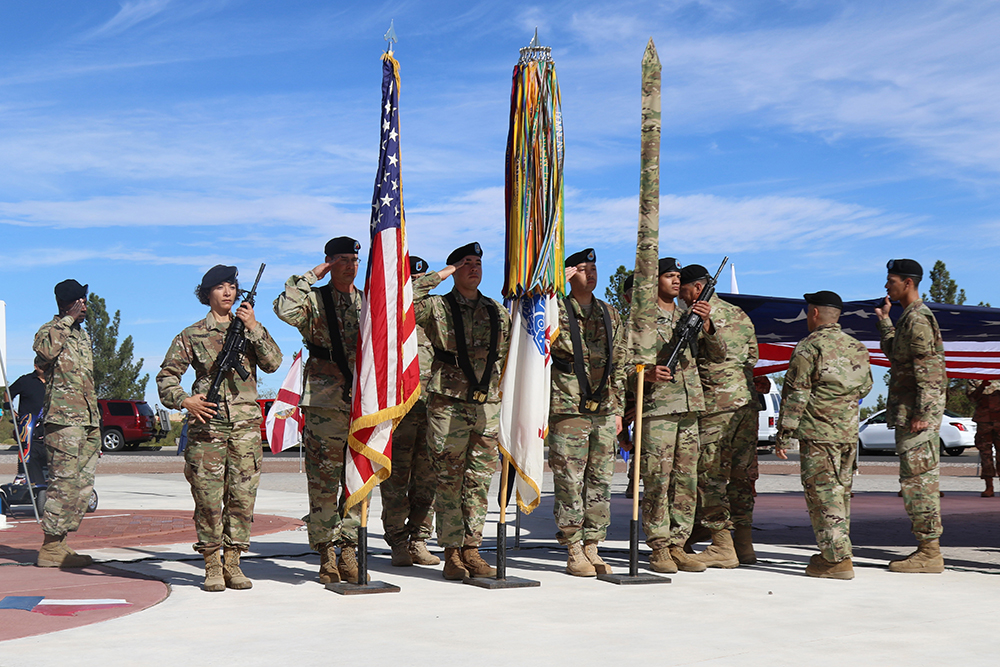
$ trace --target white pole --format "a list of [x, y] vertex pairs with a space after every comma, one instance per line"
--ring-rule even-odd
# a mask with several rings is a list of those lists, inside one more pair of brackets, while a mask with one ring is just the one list
[[739, 290], [737, 282], [735, 266], [736, 265], [731, 263], [731, 281], [730, 294], [739, 294]]

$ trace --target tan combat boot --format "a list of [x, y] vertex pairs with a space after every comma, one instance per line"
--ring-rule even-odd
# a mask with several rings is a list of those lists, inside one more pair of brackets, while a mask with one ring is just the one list
[[394, 545], [391, 545], [391, 566], [402, 567], [412, 566], [413, 564], [409, 551], [409, 546], [407, 542]]
[[243, 590], [252, 588], [252, 581], [244, 575], [240, 568], [240, 559], [241, 553], [238, 548], [226, 548], [224, 556], [224, 561], [223, 572], [224, 582], [226, 587], [238, 590]]
[[444, 578], [448, 580], [462, 580], [470, 575], [462, 560], [460, 548], [455, 547], [447, 547], [445, 550], [445, 562], [443, 572]]
[[597, 547], [598, 542], [595, 540], [587, 540], [584, 544], [584, 553], [589, 561], [594, 567], [597, 574], [612, 574], [612, 569], [599, 555]]
[[668, 548], [664, 548], [654, 549], [649, 559], [650, 567], [653, 571], [662, 573], [673, 574], [678, 571], [677, 567], [670, 555]]
[[691, 572], [701, 572], [707, 569], [705, 564], [694, 559], [694, 557], [684, 552], [682, 546], [672, 546], [668, 548], [670, 556], [680, 571]]
[[343, 545], [337, 563], [337, 567], [342, 581], [350, 583], [358, 583], [358, 579], [359, 573], [355, 547], [348, 545]]
[[464, 546], [461, 551], [461, 559], [469, 573], [470, 577], [495, 577], [497, 573], [496, 569], [490, 566], [481, 556], [476, 546]]
[[210, 592], [217, 592], [224, 591], [226, 587], [223, 571], [222, 556], [221, 550], [217, 549], [211, 552], [207, 552], [203, 554], [205, 562], [205, 578], [203, 586], [204, 590]]
[[737, 525], [734, 530], [733, 537], [734, 547], [740, 564], [747, 565], [752, 565], [757, 563], [757, 559], [752, 542], [752, 526]]
[[339, 583], [341, 579], [339, 571], [336, 565], [336, 554], [333, 542], [327, 542], [319, 545], [317, 549], [320, 555], [319, 580], [320, 584]]
[[594, 566], [585, 555], [581, 542], [577, 541], [567, 544], [568, 556], [566, 571], [569, 575], [584, 577], [591, 577], [596, 576], [597, 572]]
[[917, 550], [904, 559], [890, 562], [888, 571], [902, 573], [942, 573], [944, 569], [944, 563], [940, 548], [938, 539], [922, 540]]
[[38, 567], [56, 567], [66, 569], [82, 568], [92, 564], [93, 560], [90, 556], [78, 554], [65, 544], [65, 535], [54, 535], [44, 534], [43, 544], [39, 551], [36, 563]]
[[815, 554], [810, 558], [810, 562], [805, 571], [808, 576], [820, 578], [826, 578], [844, 580], [852, 580], [854, 577], [854, 573], [852, 561], [849, 557], [835, 563], [827, 560], [820, 554]]
[[419, 565], [436, 565], [440, 563], [442, 559], [428, 551], [425, 540], [411, 540], [409, 544], [409, 553], [412, 563]]
[[691, 558], [709, 567], [728, 569], [738, 567], [739, 561], [733, 542], [732, 536], [728, 528], [717, 531], [712, 531], [712, 544], [702, 552]]

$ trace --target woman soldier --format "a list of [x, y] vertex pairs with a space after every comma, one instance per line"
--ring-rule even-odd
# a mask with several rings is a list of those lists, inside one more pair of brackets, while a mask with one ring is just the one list
[[[195, 503], [194, 518], [198, 540], [193, 546], [205, 559], [205, 590], [248, 589], [253, 585], [239, 568], [240, 553], [248, 551], [254, 504], [260, 476], [262, 445], [260, 434], [260, 410], [257, 403], [257, 367], [267, 373], [275, 373], [282, 361], [282, 354], [267, 330], [255, 319], [253, 307], [244, 301], [234, 313], [244, 323], [247, 345], [240, 361], [249, 374], [243, 381], [235, 369], [226, 373], [219, 391], [219, 403], [209, 403], [206, 397], [215, 376], [215, 363], [223, 347], [227, 331], [233, 319], [232, 308], [239, 294], [237, 267], [217, 265], [208, 271], [195, 291], [200, 302], [212, 309], [204, 319], [186, 328], [173, 340], [156, 379], [161, 402], [171, 409], [187, 409], [189, 422], [188, 444], [185, 450], [185, 471]], [[191, 395], [180, 386], [181, 377], [192, 365], [196, 375]], [[220, 553], [224, 547], [224, 566]]]

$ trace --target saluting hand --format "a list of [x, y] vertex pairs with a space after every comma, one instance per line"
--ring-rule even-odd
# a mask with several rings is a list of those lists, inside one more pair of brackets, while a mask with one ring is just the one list
[[186, 409], [199, 423], [204, 423], [214, 417], [217, 411], [217, 404], [208, 402], [204, 394], [196, 394], [184, 400], [181, 405], [182, 409]]
[[570, 266], [565, 268], [565, 279], [567, 282], [575, 275], [579, 272], [576, 266]]
[[883, 320], [888, 318], [891, 307], [891, 303], [889, 298], [885, 296], [882, 307], [876, 307], [875, 312], [879, 319]]
[[322, 279], [326, 275], [328, 274], [331, 269], [332, 263], [330, 262], [325, 262], [316, 266], [313, 270], [313, 273], [317, 276], [317, 281]]
[[256, 329], [257, 323], [253, 308], [249, 303], [243, 302], [236, 311], [236, 316], [242, 320], [245, 326], [248, 331]]
[[72, 317], [75, 321], [80, 322], [84, 318], [82, 317], [85, 313], [86, 307], [85, 300], [81, 298], [75, 301], [68, 309], [66, 314]]
[[442, 280], [450, 276], [455, 273], [455, 271], [464, 266], [466, 262], [466, 258], [463, 258], [452, 265], [449, 265], [437, 272], [439, 276]]

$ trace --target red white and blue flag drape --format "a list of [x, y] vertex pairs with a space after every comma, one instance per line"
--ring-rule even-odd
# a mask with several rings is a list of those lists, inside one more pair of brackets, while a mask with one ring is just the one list
[[348, 494], [347, 508], [365, 499], [372, 488], [391, 474], [392, 431], [420, 395], [418, 350], [406, 238], [400, 170], [399, 125], [399, 64], [389, 52], [383, 55], [383, 71], [380, 156], [372, 203], [371, 228], [371, 249], [367, 268], [354, 377], [353, 396], [348, 442], [349, 456], [345, 470], [345, 482]]

